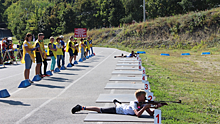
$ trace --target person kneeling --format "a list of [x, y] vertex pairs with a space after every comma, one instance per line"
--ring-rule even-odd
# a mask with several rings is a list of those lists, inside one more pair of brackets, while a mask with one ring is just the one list
[[[135, 92], [136, 100], [134, 101], [130, 101], [130, 103], [129, 105], [123, 104], [117, 100], [116, 99], [112, 102], [115, 104], [115, 107], [103, 108], [88, 106], [87, 107], [79, 105], [79, 104], [72, 108], [72, 114], [74, 114], [76, 112], [83, 110], [95, 111], [99, 113], [117, 114], [132, 115], [141, 116], [144, 111], [146, 110], [150, 115], [151, 116], [153, 116], [154, 113], [155, 112], [150, 110], [151, 104], [138, 104], [144, 102], [145, 102], [146, 94], [147, 93], [143, 90], [138, 90]], [[162, 106], [163, 105], [159, 104], [155, 107], [158, 108]]]

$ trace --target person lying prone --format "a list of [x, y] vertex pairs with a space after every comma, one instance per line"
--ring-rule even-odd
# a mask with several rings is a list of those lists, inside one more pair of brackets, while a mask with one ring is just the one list
[[[130, 101], [130, 103], [129, 105], [123, 104], [117, 100], [116, 99], [112, 102], [115, 104], [115, 107], [103, 108], [88, 106], [83, 106], [79, 105], [79, 104], [72, 108], [71, 113], [72, 111], [72, 115], [73, 114], [79, 111], [84, 110], [95, 111], [99, 113], [117, 114], [132, 115], [136, 115], [137, 117], [141, 116], [144, 111], [146, 110], [149, 114], [151, 116], [155, 115], [154, 114], [154, 111], [150, 110], [151, 106], [151, 104], [138, 104], [144, 102], [145, 102], [146, 98], [146, 92], [143, 90], [138, 90], [135, 92], [136, 100], [134, 101]], [[156, 108], [158, 108], [162, 106], [163, 105], [160, 104], [156, 105]]]

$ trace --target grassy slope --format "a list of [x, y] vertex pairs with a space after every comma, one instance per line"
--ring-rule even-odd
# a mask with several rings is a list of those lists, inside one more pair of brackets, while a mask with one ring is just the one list
[[218, 45], [220, 40], [220, 32], [219, 28], [220, 24], [220, 8], [216, 8], [208, 11], [192, 12], [188, 14], [169, 17], [158, 18], [154, 20], [149, 20], [143, 23], [137, 23], [133, 25], [127, 26], [125, 24], [123, 28], [112, 28], [93, 30], [91, 30], [87, 33], [92, 36], [95, 44], [100, 45], [123, 45], [127, 47], [136, 48], [161, 48], [174, 49], [178, 48], [185, 49], [192, 49], [192, 48], [196, 49], [201, 48], [212, 47]]

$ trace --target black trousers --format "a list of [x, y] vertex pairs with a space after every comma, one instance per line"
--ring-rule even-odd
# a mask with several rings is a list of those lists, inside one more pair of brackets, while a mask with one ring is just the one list
[[[44, 68], [44, 75], [46, 75], [47, 67], [48, 63], [47, 65], [47, 60], [45, 58], [43, 62]], [[42, 69], [40, 67], [40, 72], [42, 76]], [[41, 64], [41, 66], [42, 66], [42, 65]]]

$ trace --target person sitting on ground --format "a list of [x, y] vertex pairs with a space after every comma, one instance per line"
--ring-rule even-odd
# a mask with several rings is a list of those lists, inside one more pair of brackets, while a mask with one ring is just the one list
[[[61, 42], [61, 38], [57, 37], [56, 40], [57, 43], [55, 43], [57, 50], [56, 52], [57, 56], [57, 65], [59, 69], [61, 68], [60, 61], [61, 60], [63, 59], [63, 50], [62, 52], [63, 45], [62, 47], [60, 40]], [[64, 61], [62, 61], [62, 66], [64, 66]]]
[[74, 56], [73, 52], [75, 52], [76, 47], [74, 45], [73, 41], [74, 37], [72, 36], [70, 36], [70, 38], [66, 46], [66, 52], [69, 52], [70, 58], [69, 57], [69, 62], [73, 67], [74, 65], [72, 62]]
[[[2, 54], [3, 54], [3, 57], [5, 57], [5, 58], [3, 58], [4, 59], [4, 61], [7, 61], [7, 55], [5, 55], [6, 54], [6, 48], [7, 48], [7, 38], [3, 38], [3, 40], [2, 40]], [[2, 61], [3, 61], [3, 60]]]
[[[99, 113], [117, 114], [132, 115], [141, 116], [145, 109], [152, 117], [154, 113], [154, 111], [150, 110], [151, 104], [144, 104], [140, 105], [141, 102], [145, 102], [146, 97], [146, 92], [144, 90], [140, 90], [140, 89], [135, 92], [136, 99], [135, 101], [131, 101], [129, 105], [123, 104], [117, 100], [116, 99], [112, 102], [115, 104], [115, 107], [103, 108], [96, 107], [84, 106], [79, 105], [79, 104], [72, 108], [71, 112], [72, 112], [73, 115], [76, 112], [83, 110], [95, 111]], [[158, 108], [162, 106], [163, 105], [160, 104], [156, 105], [156, 108]]]
[[[9, 50], [10, 57], [14, 62], [15, 60], [13, 48], [13, 42], [11, 38], [9, 41], [9, 43], [8, 47], [10, 51]], [[12, 62], [11, 61], [11, 63], [12, 63]]]
[[18, 50], [19, 48], [18, 52], [20, 53], [17, 53], [17, 58], [20, 59], [22, 58], [23, 51], [22, 48], [23, 42], [21, 42], [20, 39], [17, 45]]
[[123, 54], [120, 56], [114, 56], [114, 58], [116, 58], [121, 57], [119, 58], [128, 57], [136, 57], [136, 53], [137, 54], [136, 52], [135, 54], [133, 50], [129, 55], [123, 55]]
[[51, 36], [50, 38], [50, 42], [48, 44], [47, 51], [47, 55], [50, 56], [52, 61], [51, 62], [51, 69], [50, 67], [51, 72], [54, 72], [54, 70], [56, 62], [57, 55], [56, 54], [57, 48], [56, 50], [56, 45], [54, 43], [54, 37]]

